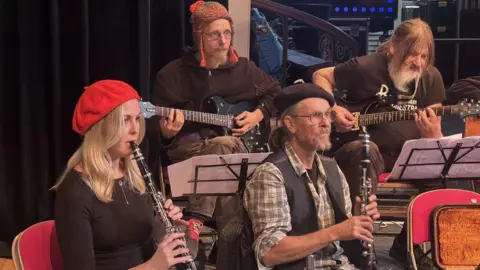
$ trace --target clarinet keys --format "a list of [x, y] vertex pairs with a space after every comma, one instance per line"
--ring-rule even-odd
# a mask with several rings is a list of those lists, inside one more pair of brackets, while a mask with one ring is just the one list
[[[165, 227], [167, 233], [172, 233], [180, 231], [172, 222], [168, 216], [166, 209], [164, 208], [165, 202], [165, 198], [161, 192], [157, 190], [155, 185], [152, 179], [151, 174], [146, 163], [143, 155], [140, 149], [135, 142], [129, 142], [132, 150], [133, 157], [136, 161], [139, 168], [141, 174], [145, 182], [147, 190], [151, 197], [153, 202], [153, 207], [159, 216], [162, 222]], [[198, 270], [192, 258], [185, 263], [187, 270]], [[184, 236], [180, 239], [186, 243]], [[181, 254], [181, 256], [186, 256], [190, 254]]]
[[[370, 151], [370, 135], [364, 130], [360, 135], [363, 147], [363, 158], [361, 161], [359, 166], [361, 178], [360, 190], [361, 206], [361, 215], [366, 215], [366, 207], [369, 202], [369, 198], [372, 194], [373, 190], [372, 183], [370, 176], [370, 166], [371, 162]], [[362, 254], [361, 269], [364, 270], [371, 270], [376, 269], [375, 264], [375, 253], [373, 244], [362, 242], [363, 248]]]

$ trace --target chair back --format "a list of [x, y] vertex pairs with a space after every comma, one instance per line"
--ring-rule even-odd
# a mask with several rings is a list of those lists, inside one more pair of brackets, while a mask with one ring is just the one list
[[430, 191], [418, 195], [410, 204], [408, 210], [408, 225], [409, 239], [414, 246], [425, 242], [430, 241], [430, 214], [435, 207], [442, 204], [467, 204], [471, 203], [473, 199], [480, 201], [480, 194], [475, 192], [457, 189], [440, 189], [436, 190]]
[[15, 237], [12, 247], [12, 254], [15, 266], [17, 270], [27, 270], [31, 269], [46, 270], [59, 270], [63, 269], [63, 264], [56, 233], [54, 220], [50, 220], [35, 224], [26, 229]]

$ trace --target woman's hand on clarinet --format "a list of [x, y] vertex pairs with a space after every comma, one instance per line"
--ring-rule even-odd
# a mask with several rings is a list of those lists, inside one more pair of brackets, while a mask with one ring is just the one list
[[185, 254], [189, 252], [188, 248], [177, 248], [180, 246], [186, 247], [186, 243], [178, 238], [183, 237], [185, 233], [174, 233], [170, 234], [167, 234], [159, 245], [157, 250], [148, 263], [151, 269], [158, 269], [167, 270], [172, 266], [180, 263], [184, 263], [192, 258], [190, 255], [176, 258], [175, 257], [181, 254]]
[[179, 225], [188, 225], [188, 222], [185, 221], [181, 219], [183, 216], [183, 214], [181, 210], [178, 206], [174, 205], [171, 199], [169, 199], [165, 201], [164, 208], [167, 210], [168, 216], [172, 222], [173, 222]]

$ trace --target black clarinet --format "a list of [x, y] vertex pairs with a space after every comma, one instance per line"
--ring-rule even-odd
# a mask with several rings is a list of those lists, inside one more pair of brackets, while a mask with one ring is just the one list
[[[151, 174], [146, 163], [143, 155], [139, 147], [134, 142], [130, 142], [130, 143], [134, 158], [137, 163], [146, 185], [148, 191], [152, 198], [154, 210], [159, 214], [163, 224], [166, 228], [167, 234], [176, 233], [181, 231], [175, 226], [173, 224], [169, 218], [167, 212], [164, 207], [165, 202], [165, 198], [163, 194], [157, 190], [152, 179]], [[194, 262], [193, 258], [185, 262], [186, 268], [188, 270], [197, 270], [196, 266]], [[180, 255], [180, 256], [184, 257], [190, 254], [185, 253]], [[183, 237], [179, 239], [185, 242], [185, 238]], [[183, 246], [178, 248], [184, 248]]]
[[[371, 160], [370, 155], [370, 135], [365, 131], [360, 134], [363, 147], [363, 158], [360, 163], [360, 166], [362, 178], [360, 189], [361, 205], [361, 215], [366, 215], [366, 209], [365, 209], [369, 202], [369, 198], [372, 194], [372, 182], [370, 176], [369, 178]], [[375, 254], [373, 245], [362, 240], [363, 249], [362, 253], [361, 270], [370, 270], [375, 269]]]

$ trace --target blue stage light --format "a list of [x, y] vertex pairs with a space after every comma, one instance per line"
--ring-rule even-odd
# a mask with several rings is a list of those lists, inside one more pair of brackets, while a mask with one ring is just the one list
[[388, 3], [393, 3], [393, 0], [388, 0]]
[[349, 8], [348, 7], [344, 7], [343, 11], [344, 9], [344, 12], [348, 12]]
[[357, 8], [355, 7], [353, 7], [352, 10], [353, 12], [357, 12]]
[[371, 7], [370, 10], [371, 12], [375, 12], [375, 7]]
[[392, 7], [388, 7], [388, 12], [391, 13], [393, 12], [393, 8]]
[[362, 12], [366, 12], [366, 8], [364, 7], [362, 7], [361, 10]]
[[379, 12], [384, 12], [384, 8], [382, 7], [380, 7], [379, 10]]
[[335, 11], [338, 12], [340, 11], [340, 8], [339, 7], [335, 7]]

